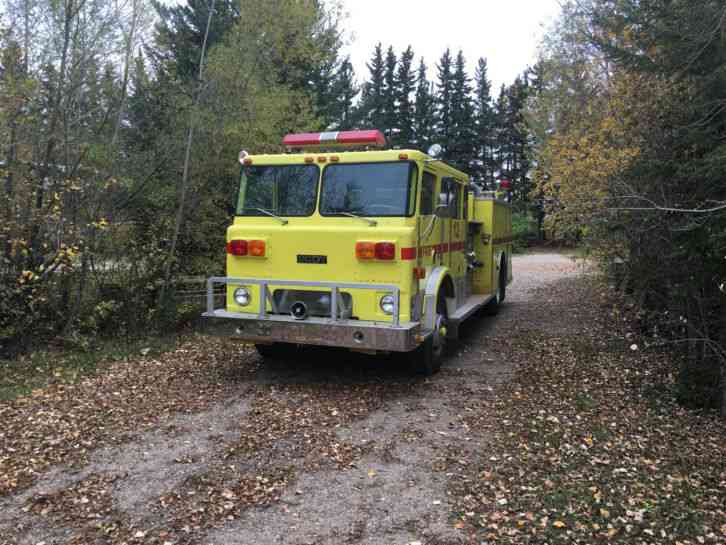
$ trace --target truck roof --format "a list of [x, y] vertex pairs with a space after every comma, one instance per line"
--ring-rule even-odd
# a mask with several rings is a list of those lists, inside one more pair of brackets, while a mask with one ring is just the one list
[[[407, 156], [407, 160], [423, 163], [429, 168], [442, 175], [451, 177], [460, 183], [465, 184], [469, 183], [469, 176], [463, 172], [418, 150], [404, 149], [390, 149], [386, 150], [352, 151], [310, 150], [304, 153], [292, 153], [270, 154], [248, 155], [245, 160], [245, 164], [249, 166], [260, 165], [279, 165], [312, 163], [311, 158], [316, 163], [323, 164], [368, 163], [402, 161], [402, 155]], [[332, 157], [337, 159], [331, 162]]]

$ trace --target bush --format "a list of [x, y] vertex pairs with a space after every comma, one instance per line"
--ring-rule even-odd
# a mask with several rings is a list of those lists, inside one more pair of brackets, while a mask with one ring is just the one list
[[526, 213], [518, 212], [513, 212], [512, 217], [512, 231], [514, 238], [513, 249], [515, 253], [522, 253], [529, 247], [535, 244], [538, 239], [537, 227], [536, 220]]

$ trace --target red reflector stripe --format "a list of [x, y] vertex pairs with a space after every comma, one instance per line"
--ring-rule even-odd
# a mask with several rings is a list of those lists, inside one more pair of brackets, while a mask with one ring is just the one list
[[401, 259], [404, 260], [411, 260], [416, 259], [417, 254], [417, 250], [416, 247], [410, 247], [408, 248], [401, 248]]
[[454, 242], [448, 244], [445, 243], [428, 246], [423, 246], [420, 248], [420, 252], [423, 257], [429, 256], [432, 252], [440, 254], [457, 251], [462, 251], [465, 249], [466, 245], [464, 241]]

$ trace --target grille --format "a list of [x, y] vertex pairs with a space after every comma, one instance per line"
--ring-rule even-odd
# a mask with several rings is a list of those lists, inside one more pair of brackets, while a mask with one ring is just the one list
[[[274, 312], [280, 314], [290, 314], [290, 305], [299, 301], [304, 303], [307, 307], [309, 316], [320, 317], [329, 317], [331, 314], [331, 291], [325, 291], [291, 290], [279, 289], [273, 291]], [[338, 317], [344, 319], [351, 318], [352, 314], [352, 298], [350, 294], [346, 292], [338, 292]]]

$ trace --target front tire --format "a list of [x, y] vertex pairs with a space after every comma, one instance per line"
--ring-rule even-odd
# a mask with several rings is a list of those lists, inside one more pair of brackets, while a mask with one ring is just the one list
[[407, 355], [409, 363], [415, 373], [427, 376], [431, 376], [440, 370], [446, 350], [447, 342], [447, 318], [446, 301], [442, 292], [437, 298], [436, 315], [434, 322], [434, 330], [419, 347]]

